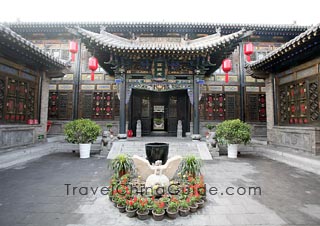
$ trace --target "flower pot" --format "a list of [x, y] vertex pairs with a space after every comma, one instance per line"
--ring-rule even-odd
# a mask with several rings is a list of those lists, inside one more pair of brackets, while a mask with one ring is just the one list
[[127, 217], [132, 218], [136, 216], [137, 209], [129, 210], [131, 209], [126, 208]]
[[153, 211], [152, 210], [153, 219], [156, 221], [162, 221], [163, 220], [165, 215], [165, 211], [162, 212], [164, 213], [158, 214]]
[[190, 212], [193, 213], [195, 213], [197, 211], [198, 207], [199, 206], [195, 203], [188, 208], [190, 208]]
[[145, 220], [149, 218], [149, 210], [142, 212], [141, 213], [138, 209], [137, 214], [138, 218], [141, 220]]
[[185, 209], [179, 208], [179, 215], [183, 217], [185, 217], [189, 215], [190, 208]]
[[116, 208], [117, 206], [117, 204], [115, 199], [113, 197], [112, 200], [113, 204]]
[[237, 158], [238, 148], [238, 144], [228, 144], [228, 158]]
[[90, 155], [91, 143], [86, 143], [88, 144], [79, 144], [80, 154], [80, 158], [90, 158]]
[[198, 210], [199, 209], [204, 207], [204, 202], [206, 202], [202, 199], [200, 199], [200, 200], [196, 202], [198, 206]]
[[178, 210], [174, 211], [176, 212], [171, 212], [168, 208], [167, 212], [167, 216], [171, 219], [176, 219], [178, 215]]
[[117, 207], [120, 213], [124, 213], [126, 209], [126, 207], [125, 206], [121, 206], [117, 205]]

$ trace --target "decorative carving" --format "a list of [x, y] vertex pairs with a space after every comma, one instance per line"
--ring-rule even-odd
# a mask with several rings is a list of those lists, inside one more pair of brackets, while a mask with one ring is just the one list
[[309, 102], [310, 116], [310, 120], [313, 121], [319, 120], [319, 97], [318, 88], [318, 84], [317, 82], [313, 82], [309, 84]]

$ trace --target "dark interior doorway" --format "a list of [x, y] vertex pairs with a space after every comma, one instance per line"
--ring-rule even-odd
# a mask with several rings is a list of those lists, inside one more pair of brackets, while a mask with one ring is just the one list
[[164, 92], [158, 92], [142, 90], [137, 90], [133, 89], [129, 107], [129, 129], [132, 129], [135, 136], [136, 130], [136, 126], [137, 120], [141, 120], [142, 128], [142, 135], [145, 136], [151, 135], [172, 136], [177, 136], [177, 128], [178, 120], [182, 120], [183, 132], [183, 136], [185, 136], [185, 132], [190, 131], [190, 104], [186, 90], [180, 90]]

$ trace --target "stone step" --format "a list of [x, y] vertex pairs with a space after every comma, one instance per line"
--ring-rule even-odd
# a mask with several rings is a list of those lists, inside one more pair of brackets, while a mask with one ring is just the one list
[[300, 152], [291, 150], [284, 147], [276, 147], [269, 145], [257, 145], [253, 147], [253, 149], [257, 155], [261, 155], [274, 160], [279, 161], [298, 168], [314, 173], [320, 175], [320, 156], [315, 156], [308, 153]]

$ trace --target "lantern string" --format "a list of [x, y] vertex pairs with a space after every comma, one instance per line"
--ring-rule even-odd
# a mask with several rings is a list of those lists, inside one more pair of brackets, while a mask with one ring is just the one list
[[72, 56], [72, 62], [76, 61], [75, 60], [75, 54], [73, 52], [71, 58]]
[[247, 55], [247, 61], [250, 62], [251, 60], [251, 59], [250, 55]]
[[228, 73], [226, 73], [225, 78], [225, 82], [228, 83], [229, 81], [229, 77]]

